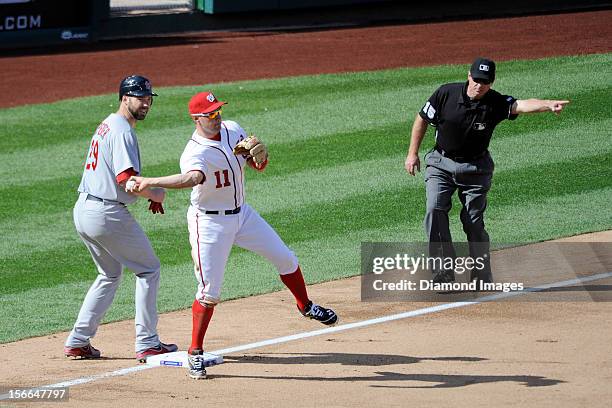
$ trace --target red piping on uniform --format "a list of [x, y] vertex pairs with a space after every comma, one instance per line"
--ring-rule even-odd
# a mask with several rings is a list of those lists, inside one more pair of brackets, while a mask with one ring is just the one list
[[198, 261], [199, 271], [203, 287], [202, 291], [205, 287], [205, 283], [203, 278], [202, 269], [202, 265], [200, 255], [200, 250], [199, 229], [199, 214], [196, 214], [196, 233], [197, 239], [198, 257]]
[[[235, 208], [239, 207], [238, 206], [238, 203], [237, 198], [238, 190], [235, 179], [235, 173], [233, 168], [229, 160], [226, 155], [226, 158], [229, 166], [232, 173], [232, 180], [234, 184], [234, 188]], [[222, 121], [221, 125], [225, 130], [227, 138], [227, 144], [231, 152], [232, 148], [232, 147], [229, 142], [229, 132], [225, 124]], [[234, 157], [238, 163], [241, 172], [242, 174], [242, 170], [240, 165], [235, 155]], [[224, 155], [225, 157], [225, 153], [221, 150]], [[221, 142], [222, 144], [222, 139]]]
[[229, 160], [229, 159], [223, 150], [215, 146], [209, 146], [213, 149], [217, 150], [221, 152], [225, 158], [228, 164], [230, 170], [232, 174], [232, 180], [234, 189], [234, 193], [235, 207], [238, 207], [237, 200], [237, 189], [235, 179], [235, 173], [233, 168]]
[[[240, 170], [240, 174], [241, 188], [240, 194], [242, 197], [242, 203], [243, 205], [245, 201], [244, 192], [244, 179], [242, 167], [239, 160], [238, 161], [238, 157], [234, 155], [234, 157], [238, 165]], [[226, 131], [227, 139], [227, 144], [230, 150], [233, 150], [231, 144], [230, 146], [229, 137], [229, 133], [228, 128], [223, 125]]]

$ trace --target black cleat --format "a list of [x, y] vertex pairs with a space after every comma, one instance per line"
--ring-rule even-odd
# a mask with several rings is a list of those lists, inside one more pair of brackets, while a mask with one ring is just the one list
[[438, 271], [436, 272], [435, 272], [432, 279], [433, 283], [448, 283], [455, 282], [455, 277], [454, 272], [450, 271]]
[[203, 351], [200, 349], [195, 349], [190, 352], [188, 356], [189, 370], [189, 376], [193, 379], [206, 379], [207, 375], [204, 363]]
[[338, 317], [335, 312], [331, 309], [325, 308], [316, 304], [310, 301], [301, 312], [303, 316], [316, 320], [326, 325], [332, 325], [338, 322]]

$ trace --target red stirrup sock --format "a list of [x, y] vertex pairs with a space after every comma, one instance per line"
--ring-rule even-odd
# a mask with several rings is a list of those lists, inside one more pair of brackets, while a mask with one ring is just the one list
[[305, 307], [309, 301], [308, 297], [305, 283], [300, 267], [298, 266], [295, 272], [290, 274], [280, 275], [281, 280], [292, 293], [296, 299], [297, 305], [300, 311], [303, 311]]
[[194, 349], [198, 349], [203, 350], [203, 340], [214, 311], [214, 307], [204, 307], [196, 298], [192, 305], [192, 341], [191, 346], [189, 349], [189, 354]]

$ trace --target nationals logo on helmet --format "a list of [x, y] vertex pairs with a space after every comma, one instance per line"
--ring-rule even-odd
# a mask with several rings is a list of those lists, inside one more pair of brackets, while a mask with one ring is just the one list
[[216, 98], [212, 93], [209, 93], [207, 96], [207, 100], [211, 103], [215, 102]]

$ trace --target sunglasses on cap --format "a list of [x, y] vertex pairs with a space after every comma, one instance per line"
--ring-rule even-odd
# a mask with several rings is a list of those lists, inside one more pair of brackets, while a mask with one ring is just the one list
[[490, 85], [491, 83], [491, 81], [485, 79], [479, 78], [473, 78], [473, 81], [479, 84], [486, 85]]
[[205, 117], [209, 119], [213, 119], [217, 118], [221, 113], [222, 115], [222, 109], [220, 109], [213, 112], [204, 114], [194, 114], [191, 116], [198, 117]]

